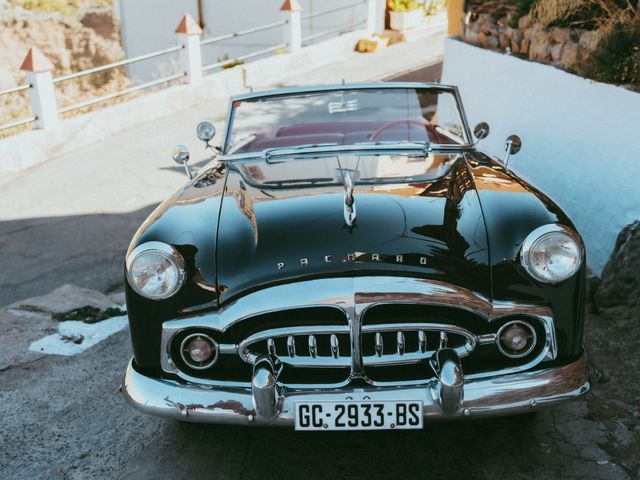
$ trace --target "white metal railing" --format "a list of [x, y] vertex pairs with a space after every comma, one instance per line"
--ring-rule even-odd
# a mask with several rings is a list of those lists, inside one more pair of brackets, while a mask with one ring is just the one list
[[53, 79], [53, 84], [68, 80], [69, 80], [96, 73], [123, 66], [175, 52], [180, 51], [183, 47], [180, 45], [175, 46], [158, 51], [129, 58], [92, 68], [60, 76]]
[[331, 8], [308, 14], [300, 16], [302, 20], [310, 19], [344, 10], [360, 6], [363, 6], [367, 4], [367, 0], [361, 0], [356, 2], [349, 4]]
[[202, 46], [220, 42], [226, 40], [240, 37], [260, 32], [279, 27], [287, 25], [289, 22], [288, 18], [286, 20], [275, 22], [258, 27], [243, 30], [236, 32], [215, 37], [212, 37], [208, 39], [203, 39], [200, 43]]
[[[0, 131], [9, 129], [32, 123], [38, 118], [34, 116], [30, 116], [24, 118], [1, 125], [0, 126]], [[20, 92], [29, 90], [33, 86], [30, 84], [24, 84], [19, 86], [13, 87], [8, 89], [0, 90], [0, 97], [6, 95]]]
[[[200, 40], [201, 31], [197, 28], [178, 34], [178, 45], [126, 59], [68, 74], [52, 77], [50, 70], [34, 69], [39, 71], [24, 70], [28, 83], [0, 91], [0, 97], [21, 92], [28, 92], [31, 106], [32, 115], [24, 118], [0, 125], [0, 131], [6, 130], [32, 123], [38, 128], [48, 129], [59, 124], [59, 115], [111, 100], [115, 98], [179, 80], [185, 80], [188, 84], [197, 85], [202, 79], [203, 73], [286, 50], [293, 54], [298, 53], [303, 45], [307, 45], [318, 39], [333, 35], [339, 35], [367, 25], [367, 29], [372, 32], [375, 28], [376, 4], [378, 0], [361, 0], [340, 6], [302, 15], [299, 9], [287, 10], [288, 18], [236, 32]], [[60, 107], [56, 105], [55, 87], [63, 82], [125, 66], [177, 52], [179, 53], [181, 70], [177, 73], [116, 91], [108, 94]], [[202, 47], [261, 32], [282, 27], [288, 27], [288, 39], [281, 43], [230, 59], [226, 59], [209, 65], [202, 66]], [[321, 31], [303, 38], [301, 34], [301, 23], [325, 15], [363, 6], [368, 4], [367, 19], [339, 27]]]
[[121, 96], [129, 94], [178, 79], [184, 78], [185, 73], [180, 73], [176, 74], [140, 84], [102, 96], [91, 99], [58, 109], [60, 113], [64, 113], [78, 109], [84, 108], [93, 105]]
[[270, 47], [254, 52], [247, 54], [231, 59], [223, 60], [207, 66], [202, 67], [204, 72], [206, 72], [218, 68], [224, 68], [226, 65], [230, 65], [235, 63], [244, 62], [248, 60], [274, 52], [283, 50], [287, 48], [289, 44], [287, 43], [283, 43], [278, 45]]
[[[240, 31], [211, 38], [200, 41], [200, 46], [206, 46], [222, 42], [226, 40], [237, 38], [265, 31], [276, 28], [285, 26], [290, 23], [289, 18], [281, 21], [275, 22], [252, 28], [241, 30]], [[244, 61], [288, 48], [288, 43], [283, 43], [231, 59], [228, 59], [204, 66], [202, 70], [206, 72]]]
[[367, 20], [363, 20], [348, 26], [343, 26], [336, 28], [328, 30], [322, 31], [318, 33], [311, 35], [302, 38], [302, 44], [307, 45], [318, 39], [333, 35], [341, 35], [348, 32], [363, 26], [367, 25]]

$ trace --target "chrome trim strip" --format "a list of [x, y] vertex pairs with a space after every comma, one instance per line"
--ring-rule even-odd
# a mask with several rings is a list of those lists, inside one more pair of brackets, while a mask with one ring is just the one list
[[[319, 391], [311, 390], [285, 390], [279, 406], [279, 416], [269, 421], [257, 418], [250, 387], [241, 389], [225, 387], [216, 389], [147, 377], [137, 372], [130, 361], [123, 382], [123, 393], [127, 401], [134, 407], [147, 414], [194, 422], [228, 423], [249, 425], [255, 422], [273, 425], [291, 426], [294, 422], [294, 403], [300, 401], [312, 402], [317, 401], [369, 400], [373, 401], [402, 399], [423, 401], [423, 417], [436, 418], [444, 416], [434, 401], [429, 387], [349, 388]], [[587, 393], [590, 389], [589, 372], [586, 357], [584, 353], [578, 360], [567, 365], [477, 380], [465, 378], [463, 408], [453, 415], [477, 417], [528, 412], [577, 398]]]
[[[165, 372], [175, 374], [186, 381], [212, 386], [225, 385], [229, 383], [194, 377], [180, 371], [171, 358], [170, 347], [173, 337], [184, 329], [200, 328], [223, 332], [232, 326], [257, 315], [284, 310], [323, 307], [337, 308], [342, 311], [348, 322], [351, 339], [351, 372], [348, 380], [335, 385], [322, 385], [323, 389], [343, 385], [353, 378], [364, 378], [364, 360], [361, 353], [361, 317], [373, 306], [387, 304], [412, 304], [431, 305], [461, 308], [476, 314], [491, 322], [508, 315], [519, 315], [541, 321], [546, 331], [545, 344], [540, 354], [524, 365], [503, 370], [471, 375], [467, 378], [481, 378], [527, 370], [542, 361], [556, 358], [557, 347], [551, 310], [544, 306], [490, 300], [483, 296], [462, 287], [433, 280], [386, 276], [364, 276], [317, 279], [269, 287], [236, 299], [222, 306], [218, 310], [180, 319], [163, 322], [161, 342], [161, 367]], [[387, 385], [383, 383], [369, 382], [373, 385]], [[327, 358], [335, 366], [335, 359]], [[340, 326], [329, 326], [333, 331]], [[235, 385], [244, 385], [240, 382], [231, 383]], [[414, 385], [420, 382], [410, 381]], [[289, 334], [293, 329], [287, 328]]]

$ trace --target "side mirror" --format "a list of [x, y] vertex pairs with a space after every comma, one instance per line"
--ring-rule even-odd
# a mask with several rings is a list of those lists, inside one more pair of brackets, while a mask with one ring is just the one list
[[198, 124], [196, 128], [196, 133], [198, 138], [205, 143], [208, 148], [210, 142], [215, 135], [216, 131], [215, 127], [210, 122], [204, 121]]
[[479, 140], [481, 140], [485, 138], [489, 135], [490, 131], [490, 129], [489, 125], [485, 122], [478, 123], [475, 127], [473, 132], [475, 137]]
[[505, 144], [505, 149], [506, 147], [511, 155], [515, 155], [520, 151], [522, 146], [522, 142], [519, 136], [515, 135], [511, 135], [506, 139]]
[[182, 145], [176, 145], [172, 154], [172, 157], [175, 162], [183, 166], [187, 175], [189, 179], [193, 178], [193, 174], [187, 164], [189, 160], [190, 156], [189, 150], [186, 146]]
[[506, 139], [505, 144], [505, 156], [503, 162], [508, 170], [508, 166], [509, 160], [511, 155], [515, 155], [520, 151], [522, 146], [522, 142], [519, 136], [515, 135], [511, 135]]

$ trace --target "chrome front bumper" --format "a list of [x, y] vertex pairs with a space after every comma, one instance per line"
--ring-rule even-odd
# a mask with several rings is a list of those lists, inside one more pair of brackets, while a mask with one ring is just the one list
[[588, 392], [590, 388], [589, 370], [585, 354], [569, 365], [533, 371], [501, 375], [493, 377], [469, 380], [465, 382], [460, 408], [453, 414], [444, 414], [437, 396], [439, 382], [426, 386], [343, 388], [332, 390], [280, 390], [275, 415], [270, 418], [256, 413], [256, 396], [250, 389], [201, 386], [147, 377], [136, 371], [131, 361], [125, 375], [123, 386], [124, 396], [131, 405], [145, 413], [185, 421], [213, 423], [294, 425], [294, 403], [299, 401], [384, 400], [418, 400], [423, 402], [423, 414], [425, 418], [504, 415], [528, 412], [576, 398]]

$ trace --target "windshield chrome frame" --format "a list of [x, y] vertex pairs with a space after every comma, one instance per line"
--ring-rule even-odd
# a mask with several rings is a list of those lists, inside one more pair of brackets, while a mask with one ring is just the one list
[[[236, 101], [293, 96], [297, 94], [321, 93], [345, 90], [400, 89], [428, 89], [452, 94], [455, 100], [459, 116], [467, 141], [471, 143], [473, 138], [459, 92], [456, 86], [433, 83], [411, 82], [380, 82], [376, 83], [364, 83], [290, 87], [253, 92], [230, 97], [225, 126], [224, 139], [219, 160], [224, 161], [229, 161], [260, 157], [266, 157], [262, 151], [233, 154], [224, 153], [228, 145], [234, 110], [233, 105]], [[366, 151], [378, 151], [382, 153], [389, 151], [410, 151], [421, 150], [427, 152], [436, 151], [466, 151], [475, 149], [475, 143], [455, 144], [431, 144], [415, 143], [408, 142], [393, 145], [365, 144], [311, 147], [303, 148], [294, 146], [282, 148], [282, 152], [270, 152], [269, 156], [316, 153], [316, 152], [329, 153]]]

